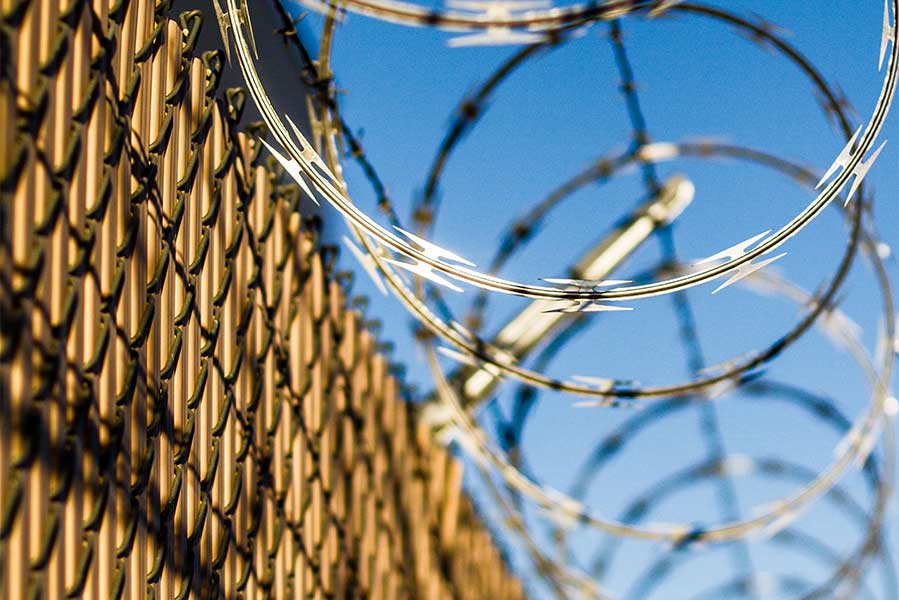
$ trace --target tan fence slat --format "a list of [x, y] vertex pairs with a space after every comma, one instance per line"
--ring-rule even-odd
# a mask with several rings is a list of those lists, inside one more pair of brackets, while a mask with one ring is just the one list
[[128, 0], [28, 0], [2, 3], [2, 29], [10, 38], [0, 84], [0, 183], [4, 214], [0, 260], [0, 353], [0, 506], [5, 512], [0, 537], [0, 595], [6, 598], [83, 596], [89, 598], [365, 598], [524, 597], [461, 489], [462, 466], [419, 425], [362, 315], [349, 309], [347, 282], [333, 271], [334, 256], [301, 212], [301, 194], [259, 145], [259, 126], [240, 127], [243, 92], [222, 90], [223, 56], [196, 46], [202, 15], [173, 12], [170, 1]]

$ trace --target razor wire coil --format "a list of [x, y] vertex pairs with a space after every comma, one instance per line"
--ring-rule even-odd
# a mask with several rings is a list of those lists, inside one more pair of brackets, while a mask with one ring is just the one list
[[[840, 492], [833, 477], [843, 470], [838, 466], [821, 474], [795, 474], [809, 486], [761, 518], [755, 518], [735, 526], [696, 530], [681, 525], [666, 533], [618, 527], [580, 511], [578, 501], [547, 491], [531, 481], [504, 454], [511, 449], [493, 450], [484, 432], [466, 413], [466, 398], [448, 384], [438, 364], [433, 344], [435, 338], [464, 353], [459, 359], [478, 368], [488, 365], [523, 382], [518, 398], [529, 398], [518, 403], [520, 420], [508, 425], [519, 433], [528, 415], [526, 406], [542, 388], [598, 397], [597, 406], [628, 406], [630, 399], [645, 397], [675, 398], [661, 401], [653, 410], [663, 414], [674, 407], [691, 405], [690, 399], [726, 392], [728, 387], [764, 388], [764, 382], [755, 383], [753, 370], [778, 356], [815, 323], [828, 329], [837, 343], [853, 345], [852, 323], [834, 307], [835, 298], [859, 249], [872, 261], [883, 295], [885, 328], [879, 340], [879, 348], [889, 348], [895, 337], [891, 292], [880, 254], [882, 245], [862, 223], [865, 201], [860, 177], [855, 178], [859, 186], [848, 193], [849, 198], [858, 191], [860, 199], [855, 205], [845, 201], [851, 233], [847, 248], [831, 280], [812, 295], [758, 273], [746, 273], [748, 281], [759, 280], [810, 309], [797, 326], [764, 351], [729, 360], [716, 367], [705, 367], [697, 355], [691, 361], [698, 371], [721, 371], [713, 377], [698, 373], [696, 379], [680, 386], [644, 389], [622, 384], [613, 379], [596, 378], [613, 382], [604, 388], [555, 379], [519, 367], [512, 356], [477, 333], [492, 285], [483, 285], [466, 322], [475, 324], [474, 331], [460, 325], [443, 302], [437, 285], [447, 282], [432, 271], [415, 268], [390, 258], [392, 251], [413, 257], [416, 267], [424, 264], [452, 276], [454, 267], [445, 270], [415, 254], [408, 254], [367, 227], [363, 220], [344, 212], [345, 207], [336, 203], [366, 254], [354, 250], [374, 277], [382, 276], [391, 290], [426, 329], [420, 340], [428, 350], [429, 362], [445, 409], [449, 406], [449, 415], [431, 416], [448, 436], [479, 461], [492, 498], [506, 513], [506, 525], [522, 539], [536, 567], [560, 596], [577, 589], [599, 597], [609, 597], [592, 579], [567, 568], [562, 554], [556, 562], [537, 548], [515, 506], [523, 494], [555, 516], [549, 520], [586, 523], [613, 531], [617, 535], [634, 535], [673, 541], [676, 547], [690, 546], [707, 540], [740, 539], [760, 527], [783, 539], [794, 540], [801, 535], [785, 529], [796, 515], [794, 508], [812, 496], [835, 494], [839, 505]], [[347, 8], [371, 15], [384, 16], [372, 3], [351, 1], [337, 6], [318, 5], [327, 15], [317, 62], [309, 60], [306, 71], [327, 84], [317, 88], [318, 111], [311, 107], [314, 145], [295, 131], [308, 159], [310, 147], [322, 153], [333, 183], [346, 194], [340, 164], [343, 156], [357, 161], [376, 192], [378, 209], [386, 215], [392, 225], [426, 252], [432, 249], [423, 238], [436, 220], [435, 192], [442, 171], [456, 144], [482, 113], [483, 104], [497, 85], [536, 51], [564, 43], [566, 31], [582, 25], [588, 19], [562, 17], [560, 29], [522, 49], [497, 70], [480, 89], [463, 100], [434, 161], [421, 203], [414, 208], [411, 221], [418, 227], [415, 237], [407, 235], [381, 180], [356, 137], [339, 112], [339, 105], [329, 84], [333, 81], [328, 61], [338, 9]], [[629, 69], [617, 19], [611, 21], [611, 37], [622, 74], [626, 99], [632, 121], [634, 145], [623, 154], [597, 159], [596, 163], [560, 186], [527, 215], [510, 225], [491, 265], [491, 276], [522, 245], [528, 242], [537, 225], [550, 211], [578, 186], [612, 178], [617, 170], [630, 164], [641, 165], [648, 194], [658, 193], [661, 186], [654, 174], [654, 163], [683, 156], [706, 157], [724, 156], [761, 164], [813, 188], [825, 181], [804, 167], [758, 150], [711, 142], [662, 143], [649, 140]], [[838, 452], [837, 465], [854, 453], [856, 461], [865, 464], [870, 484], [876, 493], [875, 507], [864, 543], [834, 570], [832, 578], [801, 598], [821, 597], [835, 581], [858, 586], [867, 560], [878, 553], [895, 581], [894, 568], [880, 540], [883, 508], [892, 486], [892, 421], [886, 413], [893, 414], [895, 399], [888, 397], [893, 351], [881, 352], [875, 367], [865, 356], [865, 351], [858, 348], [852, 354], [868, 370], [872, 391], [871, 411], [868, 416], [850, 427], [843, 417], [836, 418], [847, 442]], [[627, 2], [629, 10], [653, 8], [657, 17], [664, 9], [708, 16], [743, 30], [799, 66], [816, 87], [823, 106], [847, 138], [847, 147], [836, 162], [847, 176], [860, 164], [870, 166], [874, 161], [862, 161], [856, 146], [861, 129], [853, 133], [847, 117], [848, 104], [839, 92], [827, 84], [816, 68], [766, 23], [747, 19], [721, 9], [687, 2], [636, 5]], [[665, 264], [637, 279], [650, 280], [659, 273], [677, 281], [678, 274], [690, 266], [679, 263], [670, 245]], [[877, 475], [875, 463], [866, 461], [881, 427], [887, 430], [885, 469]], [[894, 75], [887, 73], [882, 94], [872, 122], [882, 121], [891, 101]], [[283, 166], [297, 176], [305, 171], [301, 157], [291, 149], [292, 139], [284, 147], [288, 156], [278, 156]], [[469, 22], [470, 28], [534, 25], [543, 17], [538, 14], [518, 23], [506, 20]], [[683, 299], [675, 301], [679, 306], [688, 354], [695, 334], [690, 324], [689, 307]], [[547, 361], [584, 319], [583, 315], [554, 338], [545, 354]], [[459, 23], [451, 13], [432, 13], [428, 25], [451, 28]], [[895, 31], [889, 5], [885, 5], [882, 53]], [[811, 402], [812, 413], [823, 419], [839, 413], [831, 405]], [[762, 460], [754, 464], [763, 471], [776, 472], [791, 469], [783, 462]], [[248, 79], [258, 78], [247, 45], [241, 65]], [[396, 267], [410, 270], [417, 276], [414, 293], [397, 275]], [[503, 500], [501, 490], [489, 482], [491, 467], [505, 483], [512, 495]], [[386, 19], [422, 25], [414, 19], [393, 18], [409, 8], [396, 2], [389, 8], [399, 10]], [[245, 9], [232, 2], [224, 16], [231, 15], [231, 28], [241, 26], [234, 15]], [[591, 17], [599, 19], [605, 9], [609, 18], [621, 16], [610, 1]], [[712, 458], [705, 469], [726, 471], [727, 459]], [[786, 578], [775, 583], [787, 589], [802, 589], [804, 584]], [[752, 585], [752, 573], [745, 580], [731, 584], [736, 587]], [[844, 160], [851, 155], [861, 161], [852, 167]], [[569, 299], [579, 302], [583, 289], [577, 289]], [[621, 434], [613, 445], [616, 452], [627, 435]], [[655, 567], [643, 580], [652, 583], [653, 573], [663, 567]], [[445, 253], [446, 264], [459, 258]], [[831, 189], [837, 195], [843, 187], [842, 183]], [[436, 312], [425, 305], [425, 299], [434, 304]], [[672, 287], [676, 299], [682, 288]], [[237, 45], [241, 45], [240, 34], [236, 31]], [[812, 548], [815, 540], [804, 540]], [[314, 187], [316, 177], [308, 177]], [[315, 155], [312, 164], [322, 159]], [[714, 420], [713, 413], [704, 418]]]

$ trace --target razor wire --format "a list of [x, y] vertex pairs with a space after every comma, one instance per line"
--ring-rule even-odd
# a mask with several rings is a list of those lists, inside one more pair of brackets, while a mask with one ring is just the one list
[[[895, 342], [894, 306], [882, 255], [883, 244], [863, 221], [869, 197], [861, 183], [880, 150], [869, 153], [893, 97], [896, 27], [889, 3], [885, 3], [880, 63], [892, 43], [880, 97], [869, 125], [853, 131], [849, 124], [847, 101], [773, 26], [714, 7], [688, 2], [620, 2], [508, 15], [509, 3], [484, 3], [485, 17], [463, 17], [453, 12], [425, 11], [408, 4], [358, 1], [314, 5], [327, 15], [315, 61], [294, 32], [287, 36], [304, 51], [306, 83], [313, 88], [311, 143], [288, 119], [289, 131], [264, 93], [264, 78], [256, 70], [248, 5], [229, 0], [220, 17], [226, 46], [233, 31], [237, 56], [253, 95], [286, 155], [270, 147], [281, 164], [311, 195], [324, 197], [342, 213], [361, 248], [347, 244], [381, 288], [390, 290], [422, 324], [421, 340], [437, 385], [436, 399], [426, 404], [423, 417], [435, 426], [439, 439], [456, 444], [475, 458], [490, 496], [505, 516], [505, 526], [521, 539], [536, 569], [560, 597], [580, 592], [594, 597], [614, 597], [598, 584], [620, 536], [669, 541], [675, 549], [647, 570], [632, 592], [638, 598], [661, 583], [683, 557], [677, 553], [703, 544], [730, 540], [741, 575], [712, 594], [741, 591], [750, 595], [760, 583], [808, 598], [820, 597], [842, 585], [855, 594], [873, 557], [879, 557], [887, 570], [886, 597], [894, 596], [895, 568], [881, 535], [884, 512], [892, 487], [895, 401], [889, 394]], [[632, 129], [632, 145], [623, 153], [601, 157], [592, 166], [562, 185], [508, 228], [487, 275], [457, 266], [465, 260], [428, 242], [426, 236], [437, 217], [436, 191], [441, 171], [464, 133], [473, 127], [493, 89], [532, 55], [564, 43], [568, 34], [595, 20], [607, 20]], [[655, 163], [688, 156], [705, 159], [727, 157], [762, 165], [815, 190], [843, 169], [802, 214], [773, 236], [760, 235], [718, 254], [726, 262], [700, 273], [678, 259], [671, 230], [658, 222], [664, 257], [660, 265], [635, 278], [638, 286], [597, 291], [602, 282], [581, 280], [574, 272], [560, 294], [533, 287], [509, 285], [494, 275], [562, 201], [582, 185], [606, 182], [627, 166], [639, 166], [649, 199], [667, 192], [655, 173]], [[833, 118], [846, 139], [846, 147], [825, 176], [763, 151], [715, 142], [656, 142], [649, 135], [621, 32], [621, 18], [642, 9], [657, 18], [675, 10], [729, 24], [798, 66], [815, 86], [826, 113]], [[462, 103], [433, 163], [422, 202], [412, 210], [415, 233], [405, 229], [374, 166], [341, 114], [328, 59], [339, 13], [346, 8], [392, 21], [455, 30], [487, 29], [491, 36], [471, 44], [528, 43]], [[489, 291], [510, 291], [530, 298], [569, 301], [577, 318], [553, 337], [536, 362], [544, 367], [589, 318], [597, 302], [654, 295], [655, 286], [672, 295], [686, 355], [695, 378], [687, 383], [646, 389], [603, 375], [561, 381], [517, 365], [518, 357], [479, 334]], [[636, 413], [621, 430], [601, 442], [570, 496], [553, 491], [530, 477], [515, 455], [528, 411], [542, 389], [592, 396], [591, 406], [642, 407], [632, 400], [657, 397], [657, 402]], [[584, 509], [578, 498], [592, 476], [646, 424], [687, 408], [696, 410], [703, 426], [708, 460], [669, 477], [650, 490], [616, 521], [597, 516]], [[843, 436], [830, 467], [816, 474], [783, 459], [728, 456], [718, 425], [714, 400], [737, 389], [753, 394], [785, 396]], [[727, 275], [728, 281], [775, 292], [807, 309], [799, 323], [764, 351], [705, 366], [685, 289], [700, 279], [706, 281]], [[869, 411], [851, 423], [830, 400], [759, 377], [758, 368], [775, 359], [814, 325], [819, 326], [861, 366], [872, 390]], [[842, 201], [851, 236], [832, 276], [811, 294], [759, 269], [774, 260], [752, 263], [791, 237], [843, 192], [850, 178], [855, 180]], [[452, 348], [442, 351], [475, 370], [484, 369], [521, 380], [513, 423], [497, 422], [499, 449], [469, 413], [475, 402], [448, 379], [439, 365], [436, 339]], [[853, 322], [836, 308], [836, 297], [859, 251], [869, 260], [883, 298], [883, 326], [874, 358], [858, 343]], [[700, 529], [684, 523], [659, 529], [637, 525], [657, 498], [706, 478], [718, 480], [724, 526]], [[585, 524], [613, 534], [588, 572], [570, 565], [563, 541], [559, 557], [551, 557], [535, 542], [520, 507], [523, 497], [546, 512], [552, 530], [564, 541], [566, 527]], [[742, 541], [753, 535], [801, 548], [834, 567], [824, 582], [809, 582], [790, 577], [768, 578], [754, 572]], [[804, 505], [819, 497], [854, 515], [866, 535], [860, 547], [846, 556], [838, 556], [822, 542], [789, 527]], [[747, 519], [736, 512], [730, 477], [747, 470], [798, 482], [800, 490]], [[376, 192], [378, 208], [406, 240], [379, 227], [352, 204], [340, 169], [343, 158], [357, 161]], [[452, 315], [437, 286], [456, 287], [443, 275], [481, 287], [464, 326]], [[873, 497], [869, 513], [846, 498], [837, 480], [853, 463], [862, 467]], [[880, 433], [885, 434], [882, 459], [872, 453]], [[416, 275], [413, 291], [400, 275], [403, 269]]]
[[[756, 263], [752, 261], [778, 248], [812, 221], [841, 191], [852, 180], [846, 202], [851, 200], [883, 148], [883, 144], [871, 153], [893, 99], [899, 68], [897, 40], [899, 29], [893, 21], [889, 1], [884, 3], [884, 23], [881, 33], [880, 69], [887, 58], [883, 85], [868, 125], [860, 126], [817, 185], [825, 188], [803, 211], [773, 233], [767, 231], [739, 242], [697, 263], [715, 265], [673, 278], [630, 287], [611, 282], [604, 286], [601, 282], [564, 280], [564, 289], [513, 282], [477, 271], [474, 264], [455, 253], [402, 229], [395, 233], [390, 232], [358, 208], [340, 186], [338, 180], [293, 122], [284, 123], [265, 92], [254, 61], [255, 47], [248, 5], [229, 0], [225, 11], [216, 4], [226, 45], [230, 45], [227, 31], [234, 31], [236, 56], [251, 92], [273, 134], [288, 156], [271, 147], [272, 152], [297, 182], [312, 193], [305, 180], [349, 221], [398, 256], [386, 259], [393, 265], [452, 289], [461, 289], [445, 277], [494, 291], [537, 299], [567, 301], [558, 310], [596, 312], [622, 310], [620, 306], [601, 304], [605, 301], [615, 302], [676, 292], [728, 275], [726, 286], [780, 258], [783, 254]], [[899, 0], [893, 0], [892, 14], [899, 14]], [[665, 2], [665, 11], [679, 6]], [[651, 3], [651, 9], [660, 9], [659, 3]], [[638, 8], [628, 3], [629, 11]], [[612, 289], [598, 291], [599, 286]]]

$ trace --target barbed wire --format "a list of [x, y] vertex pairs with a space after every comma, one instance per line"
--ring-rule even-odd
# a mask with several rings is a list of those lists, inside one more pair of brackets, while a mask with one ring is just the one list
[[[872, 200], [862, 182], [881, 149], [868, 155], [888, 111], [896, 78], [896, 25], [886, 2], [880, 63], [888, 56], [883, 88], [869, 125], [852, 131], [847, 100], [772, 25], [713, 7], [687, 2], [615, 2], [509, 16], [498, 2], [483, 17], [467, 17], [453, 12], [425, 11], [408, 4], [349, 0], [338, 4], [316, 4], [326, 15], [317, 60], [303, 50], [317, 94], [311, 107], [312, 141], [282, 123], [269, 102], [241, 27], [250, 30], [247, 5], [230, 0], [221, 17], [233, 31], [239, 60], [251, 90], [286, 156], [270, 148], [288, 172], [339, 209], [362, 249], [349, 244], [381, 289], [390, 290], [422, 325], [419, 337], [437, 388], [422, 413], [444, 443], [454, 443], [475, 459], [484, 485], [510, 531], [519, 538], [536, 569], [558, 596], [614, 597], [599, 584], [622, 537], [666, 541], [673, 548], [646, 570], [626, 597], [642, 597], [664, 582], [689, 550], [707, 543], [729, 542], [738, 577], [704, 594], [756, 593], [760, 585], [814, 599], [844, 586], [847, 594], [870, 593], [862, 579], [872, 558], [880, 557], [886, 571], [885, 597], [895, 597], [895, 568], [882, 536], [884, 512], [893, 486], [896, 399], [889, 395], [896, 336], [891, 286], [883, 263], [882, 244], [864, 218]], [[425, 240], [437, 218], [439, 178], [458, 142], [484, 112], [487, 99], [509, 74], [533, 56], [562, 44], [578, 28], [599, 19], [609, 20], [610, 38], [631, 123], [631, 146], [622, 153], [605, 156], [563, 184], [506, 229], [487, 276], [457, 265], [465, 260]], [[807, 208], [777, 233], [755, 237], [720, 254], [726, 262], [700, 272], [677, 258], [672, 231], [663, 218], [654, 223], [664, 253], [659, 264], [634, 278], [636, 286], [598, 291], [599, 281], [584, 280], [574, 267], [562, 291], [508, 283], [494, 275], [524, 245], [558, 205], [583, 185], [604, 183], [629, 166], [641, 168], [645, 197], [653, 201], [685, 190], [660, 181], [654, 165], [684, 157], [707, 159], [727, 157], [768, 168], [814, 190], [843, 168]], [[824, 179], [806, 167], [758, 150], [711, 141], [651, 142], [618, 17], [650, 9], [654, 18], [677, 10], [728, 24], [795, 64], [812, 82], [820, 102], [848, 142]], [[372, 162], [339, 111], [330, 64], [330, 44], [344, 8], [392, 21], [451, 29], [502, 29], [474, 43], [532, 41], [496, 70], [477, 91], [462, 102], [432, 165], [423, 196], [411, 213], [416, 232], [406, 231]], [[692, 379], [682, 384], [651, 388], [600, 375], [565, 381], [542, 374], [556, 352], [585, 326], [589, 303], [670, 293]], [[642, 408], [633, 399], [658, 398], [603, 440], [577, 477], [577, 484], [567, 496], [544, 485], [527, 472], [517, 451], [529, 410], [543, 389], [589, 396], [591, 406]], [[581, 501], [592, 477], [644, 427], [685, 409], [697, 409], [707, 453], [703, 461], [665, 478], [632, 502], [616, 521], [585, 510]], [[689, 301], [683, 293], [695, 281], [707, 281], [730, 274], [729, 281], [785, 297], [806, 310], [797, 324], [764, 350], [739, 356], [709, 367], [704, 362]], [[757, 458], [728, 454], [712, 400], [736, 390], [760, 397], [781, 395], [836, 431], [842, 438], [828, 467], [818, 473], [779, 457]], [[871, 389], [870, 407], [853, 423], [830, 400], [761, 377], [759, 370], [807, 332], [816, 324], [862, 368]], [[841, 204], [851, 231], [846, 248], [830, 278], [810, 293], [759, 269], [762, 263], [752, 263], [796, 234], [840, 194], [850, 179], [855, 179]], [[519, 355], [480, 334], [489, 290], [512, 292], [537, 300], [574, 302], [576, 317], [546, 335], [534, 370], [518, 366]], [[856, 336], [857, 327], [835, 304], [858, 251], [868, 259], [881, 292], [883, 312], [877, 355], [871, 358]], [[652, 527], [639, 525], [653, 504], [678, 489], [707, 479], [717, 480], [722, 525], [703, 527], [688, 523]], [[790, 527], [804, 506], [821, 496], [854, 518], [865, 533], [859, 547], [843, 557], [820, 540]], [[472, 397], [460, 383], [469, 375], [483, 371], [520, 380], [512, 421], [498, 420], [499, 449], [469, 412], [485, 397]], [[758, 536], [800, 548], [833, 567], [824, 581], [810, 582], [795, 576], [764, 575], [753, 567], [748, 542]], [[800, 490], [741, 517], [730, 477], [748, 472], [794, 481]], [[376, 193], [378, 208], [406, 240], [379, 227], [351, 203], [341, 171], [343, 157], [356, 159]], [[566, 531], [577, 524], [612, 534], [586, 570], [570, 565]], [[439, 273], [481, 287], [467, 317], [456, 319], [436, 285], [455, 287]], [[541, 510], [561, 550], [550, 559], [526, 524], [522, 498]], [[873, 498], [868, 512], [850, 499], [837, 480], [853, 464], [861, 466]], [[442, 351], [468, 365], [448, 377], [439, 363], [437, 339], [455, 349]], [[509, 37], [509, 31], [528, 25], [539, 39]], [[880, 458], [872, 452], [880, 434], [885, 435]], [[416, 275], [411, 288], [397, 269]], [[397, 253], [416, 262], [399, 262]], [[550, 23], [561, 28], [541, 30]]]
[[[566, 303], [557, 310], [597, 312], [622, 309], [602, 303], [649, 297], [683, 290], [730, 274], [726, 286], [781, 257], [770, 257], [759, 263], [751, 262], [778, 248], [809, 224], [841, 191], [849, 181], [853, 180], [846, 201], [851, 200], [882, 149], [882, 145], [865, 158], [872, 149], [891, 105], [899, 72], [899, 29], [890, 17], [890, 4], [885, 4], [881, 67], [889, 41], [893, 41], [892, 51], [888, 56], [882, 89], [868, 124], [860, 127], [819, 182], [825, 188], [805, 209], [775, 232], [767, 231], [744, 240], [701, 261], [696, 265], [714, 264], [670, 279], [633, 286], [610, 285], [611, 289], [599, 291], [600, 281], [568, 281], [564, 289], [533, 285], [507, 280], [478, 271], [473, 263], [455, 253], [402, 229], [395, 233], [388, 231], [355, 205], [308, 141], [290, 119], [288, 129], [266, 95], [254, 63], [255, 48], [247, 5], [228, 0], [226, 12], [218, 8], [223, 34], [228, 45], [227, 30], [233, 31], [238, 61], [264, 119], [287, 156], [269, 148], [295, 180], [312, 194], [309, 184], [350, 222], [405, 261], [393, 256], [386, 259], [393, 265], [451, 289], [461, 289], [445, 277], [497, 292]], [[899, 14], [899, 0], [893, 0], [893, 14]]]

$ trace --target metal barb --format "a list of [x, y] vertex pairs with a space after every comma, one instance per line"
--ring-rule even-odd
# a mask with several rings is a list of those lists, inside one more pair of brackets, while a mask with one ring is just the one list
[[416, 261], [412, 263], [402, 261], [390, 258], [384, 258], [383, 260], [390, 264], [401, 268], [410, 272], [454, 291], [463, 292], [462, 288], [456, 285], [438, 273], [434, 271], [430, 265]]
[[312, 143], [305, 137], [292, 119], [288, 115], [284, 115], [296, 138], [301, 144], [300, 154], [302, 158], [319, 168], [332, 182], [337, 182], [338, 180], [322, 158], [316, 151]]
[[848, 205], [863, 181], [867, 174], [887, 143], [886, 139], [870, 156], [867, 160], [860, 161], [853, 170], [854, 179], [849, 193], [844, 202], [844, 206]]
[[395, 225], [394, 228], [421, 248], [425, 255], [445, 263], [448, 260], [474, 268], [475, 264], [460, 256], [420, 237]]
[[255, 57], [258, 61], [259, 58], [250, 16], [247, 7], [248, 0], [243, 0], [238, 13], [238, 19], [244, 26], [247, 32], [249, 42]]
[[435, 349], [439, 354], [465, 365], [476, 368], [480, 368], [484, 366], [483, 362], [476, 359], [471, 355], [445, 346], [439, 346]]
[[228, 33], [230, 26], [230, 18], [224, 12], [219, 3], [219, 0], [213, 0], [213, 5], [216, 16], [216, 20], [219, 27], [221, 37], [223, 42], [226, 59], [229, 64], [231, 63], [230, 45]]
[[344, 243], [353, 254], [380, 291], [382, 295], [387, 296], [388, 292], [371, 255], [363, 251], [348, 237], [344, 235], [342, 239]]
[[285, 170], [314, 202], [319, 206], [319, 202], [305, 181], [302, 175], [302, 171], [299, 164], [294, 159], [289, 159], [276, 150], [264, 140], [260, 139], [260, 141], [277, 160]]
[[246, 1], [242, 2], [235, 15], [230, 12], [226, 13], [221, 7], [218, 0], [213, 0], [213, 5], [217, 21], [224, 46], [227, 62], [231, 63], [230, 45], [228, 32], [235, 17], [238, 24], [243, 24], [246, 29], [249, 43], [257, 60], [259, 58]]
[[767, 230], [763, 232], [727, 248], [713, 255], [694, 263], [696, 265], [701, 265], [724, 260], [734, 260], [739, 258], [746, 254], [750, 248], [757, 242], [769, 234], [772, 230]]
[[893, 31], [894, 25], [891, 25], [890, 20], [889, 0], [884, 0], [883, 28], [878, 67], [878, 71], [882, 70], [883, 65], [888, 43], [893, 39]]
[[[447, 45], [454, 48], [462, 47], [483, 46], [526, 45], [548, 41], [547, 34], [530, 31], [514, 30], [507, 26], [489, 26], [483, 31], [455, 37], [448, 40]], [[469, 11], [482, 12], [487, 20], [506, 19], [512, 17], [515, 11], [549, 7], [551, 3], [540, 0], [500, 0], [496, 1], [464, 0], [452, 0], [446, 4], [450, 7]]]
[[591, 280], [577, 279], [555, 278], [543, 278], [542, 280], [551, 284], [563, 286], [569, 289], [576, 289], [586, 291], [592, 291], [602, 287], [610, 287], [624, 285], [632, 282], [632, 280], [617, 280], [613, 279], [607, 280]]
[[629, 307], [605, 304], [590, 300], [575, 300], [573, 301], [560, 301], [561, 306], [541, 311], [545, 313], [583, 313], [606, 312], [629, 311], [633, 310], [633, 307]]
[[650, 18], [654, 18], [662, 16], [670, 9], [675, 6], [682, 3], [683, 0], [660, 0], [656, 6], [649, 11], [648, 15]]
[[714, 294], [765, 267], [786, 255], [786, 252], [759, 262], [752, 262], [742, 265], [738, 268], [736, 273], [731, 276], [728, 280], [716, 288], [711, 294]]
[[817, 184], [815, 189], [819, 189], [836, 173], [839, 168], [844, 168], [848, 165], [854, 154], [854, 149], [858, 138], [862, 130], [862, 126], [859, 126], [858, 128], [830, 167], [821, 178]]

